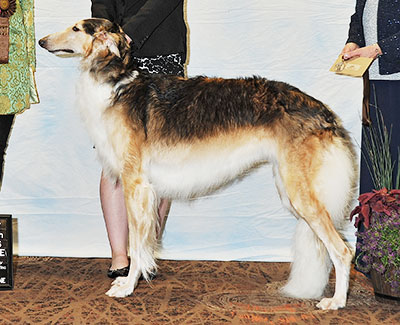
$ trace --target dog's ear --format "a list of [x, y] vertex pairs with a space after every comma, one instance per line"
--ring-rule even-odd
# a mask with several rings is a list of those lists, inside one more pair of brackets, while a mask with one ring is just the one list
[[117, 43], [112, 36], [112, 35], [104, 31], [102, 31], [94, 34], [95, 40], [97, 40], [99, 41], [109, 49], [109, 51], [119, 57], [121, 56]]
[[123, 33], [122, 29], [117, 23], [113, 22], [111, 27], [109, 31], [111, 33]]

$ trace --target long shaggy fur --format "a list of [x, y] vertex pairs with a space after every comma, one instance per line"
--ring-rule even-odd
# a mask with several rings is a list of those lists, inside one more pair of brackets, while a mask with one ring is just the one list
[[73, 53], [81, 56], [81, 78], [77, 88], [78, 106], [97, 150], [104, 169], [110, 178], [122, 181], [128, 213], [131, 265], [128, 277], [115, 279], [107, 295], [123, 298], [132, 293], [141, 274], [147, 279], [156, 267], [154, 252], [156, 245], [156, 208], [160, 197], [185, 199], [208, 193], [227, 184], [255, 166], [268, 161], [272, 163], [277, 187], [283, 203], [299, 220], [294, 241], [295, 255], [289, 280], [282, 292], [294, 297], [317, 298], [323, 294], [332, 264], [336, 271], [336, 289], [333, 298], [323, 298], [317, 306], [323, 309], [336, 309], [345, 306], [348, 286], [351, 253], [336, 229], [343, 223], [350, 203], [354, 197], [356, 170], [353, 148], [349, 136], [336, 115], [320, 101], [285, 83], [257, 77], [233, 79], [199, 77], [187, 79], [171, 76], [143, 74], [137, 70], [130, 59], [129, 48], [122, 30], [116, 25], [104, 19], [86, 19], [63, 31], [46, 36], [39, 41], [40, 45], [51, 52], [58, 54]]

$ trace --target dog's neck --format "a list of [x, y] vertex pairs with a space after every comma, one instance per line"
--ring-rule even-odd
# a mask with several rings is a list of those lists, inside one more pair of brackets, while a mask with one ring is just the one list
[[89, 73], [94, 79], [101, 83], [107, 83], [114, 84], [123, 78], [128, 74], [131, 74], [135, 67], [131, 60], [131, 56], [129, 48], [121, 51], [119, 56], [107, 48], [99, 49], [94, 51], [87, 56], [82, 58], [80, 66], [82, 72]]

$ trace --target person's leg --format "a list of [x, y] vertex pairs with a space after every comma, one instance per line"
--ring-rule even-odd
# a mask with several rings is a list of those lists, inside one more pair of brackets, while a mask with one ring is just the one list
[[0, 190], [1, 188], [3, 176], [4, 166], [5, 155], [9, 137], [11, 132], [11, 130], [15, 115], [13, 114], [9, 114], [11, 115], [0, 115]]
[[[115, 184], [102, 174], [100, 184], [100, 199], [104, 218], [112, 255], [112, 261], [110, 269], [115, 270], [123, 268], [129, 265], [129, 261], [127, 256], [128, 234], [128, 226], [126, 209], [122, 185], [118, 182]], [[159, 218], [158, 220], [157, 237], [161, 239], [170, 207], [171, 203], [168, 199], [161, 199], [158, 210]]]
[[127, 254], [128, 236], [128, 224], [123, 189], [120, 182], [115, 183], [108, 178], [102, 173], [100, 184], [100, 199], [104, 218], [112, 255], [111, 270], [115, 270], [123, 268], [129, 265], [129, 262]]
[[161, 240], [162, 236], [164, 230], [168, 215], [171, 205], [171, 201], [167, 199], [161, 198], [160, 203], [158, 209], [158, 219], [157, 236], [158, 240]]
[[[375, 87], [377, 90], [379, 97], [376, 98], [377, 103], [376, 104], [378, 108], [382, 106], [382, 114], [384, 121], [389, 133], [391, 130], [390, 148], [392, 160], [395, 164], [393, 172], [393, 182], [395, 183], [397, 172], [398, 151], [400, 144], [400, 133], [398, 129], [400, 121], [400, 100], [399, 96], [400, 90], [400, 81], [379, 81], [375, 83]], [[394, 187], [397, 184], [393, 184]]]
[[[398, 95], [400, 91], [400, 81], [394, 81], [370, 80], [370, 115], [372, 126], [376, 131], [380, 125], [382, 128], [382, 121], [379, 119], [382, 117], [388, 132], [391, 132], [390, 147], [392, 162], [396, 162], [393, 171], [393, 182], [396, 178], [397, 170], [398, 151], [400, 144], [400, 132], [397, 131], [397, 126], [400, 120], [400, 110], [398, 109], [400, 102]], [[368, 127], [363, 126], [362, 134], [362, 144], [361, 149], [364, 153], [361, 157], [360, 174], [360, 194], [372, 191], [374, 189], [380, 190], [379, 188], [375, 188], [367, 165], [367, 161], [369, 162], [366, 145], [364, 137], [368, 132]]]

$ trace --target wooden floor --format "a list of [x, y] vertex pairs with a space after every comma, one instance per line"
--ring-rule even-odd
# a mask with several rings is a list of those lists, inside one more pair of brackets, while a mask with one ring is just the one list
[[[400, 306], [395, 304], [387, 304], [376, 301], [369, 280], [352, 270], [349, 296], [346, 308], [336, 311], [321, 311], [314, 307], [317, 301], [289, 299], [281, 296], [278, 291], [288, 277], [289, 263], [174, 261], [160, 260], [157, 277], [150, 283], [140, 282], [133, 296], [125, 298], [110, 298], [105, 295], [111, 281], [105, 274], [110, 262], [106, 259], [55, 258], [43, 257], [15, 257], [15, 282], [13, 290], [0, 292], [0, 324], [248, 324], [400, 324]], [[330, 295], [334, 289], [332, 281], [326, 293]]]

